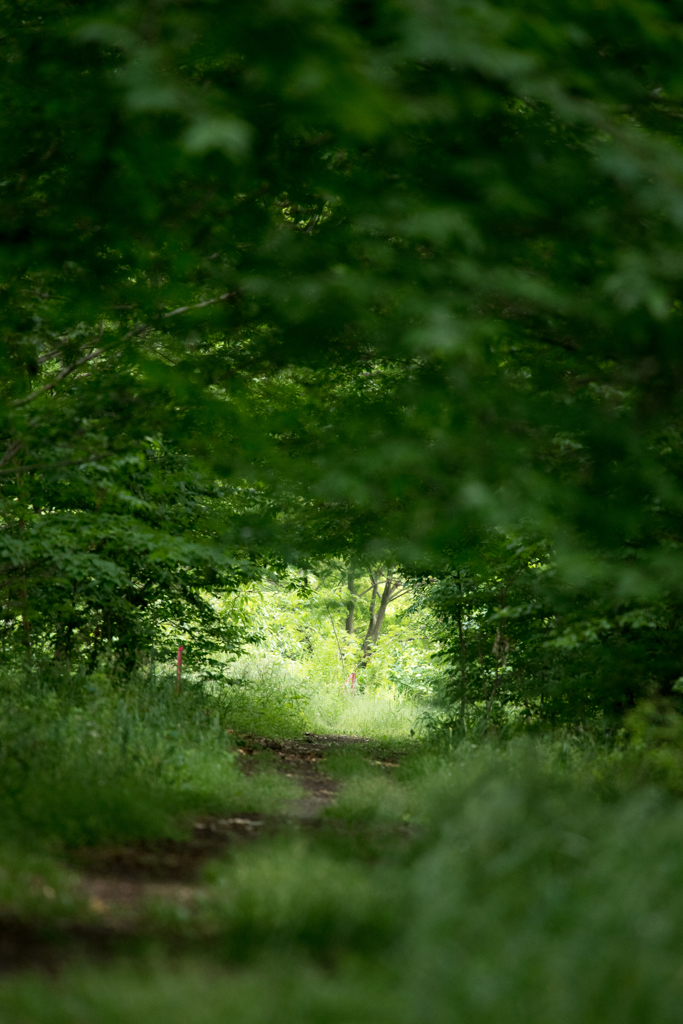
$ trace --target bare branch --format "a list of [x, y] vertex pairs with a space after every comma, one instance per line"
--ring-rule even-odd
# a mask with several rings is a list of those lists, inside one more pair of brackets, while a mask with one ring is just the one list
[[60, 353], [60, 349], [53, 349], [53, 350], [39, 357], [37, 361], [39, 365], [42, 365]]
[[580, 352], [579, 347], [575, 344], [566, 340], [562, 341], [558, 339], [554, 339], [549, 337], [537, 337], [533, 339], [542, 344], [545, 344], [561, 348], [564, 350], [575, 354]]
[[[186, 312], [192, 310], [206, 307], [222, 301], [227, 301], [237, 296], [238, 292], [234, 291], [229, 293], [225, 293], [217, 297], [195, 304], [183, 306], [162, 315], [161, 319], [167, 319]], [[152, 324], [147, 323], [138, 325], [130, 330], [122, 339], [124, 341], [152, 328]]]
[[238, 291], [234, 291], [196, 304], [183, 306], [176, 309], [163, 315], [162, 319], [166, 319], [191, 310], [203, 308], [221, 301], [227, 301], [237, 297]]

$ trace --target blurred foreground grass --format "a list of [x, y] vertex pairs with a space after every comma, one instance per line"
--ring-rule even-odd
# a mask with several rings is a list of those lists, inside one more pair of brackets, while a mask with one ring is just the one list
[[[450, 746], [419, 742], [359, 745], [331, 752], [318, 768], [341, 784], [337, 799], [315, 823], [290, 824], [229, 851], [206, 865], [188, 901], [157, 893], [142, 904], [132, 930], [120, 934], [106, 963], [69, 961], [52, 977], [29, 969], [0, 980], [0, 1021], [15, 1024], [92, 1024], [215, 1022], [378, 1022], [490, 1024], [620, 1024], [679, 1021], [683, 989], [683, 727], [670, 708], [652, 701], [632, 715], [629, 733], [610, 745], [585, 735], [556, 735]], [[72, 928], [108, 923], [86, 902], [60, 855], [71, 844], [182, 834], [187, 815], [204, 810], [277, 812], [297, 792], [295, 784], [265, 767], [247, 778], [237, 770], [230, 720], [232, 702], [196, 683], [176, 698], [169, 683], [123, 689], [105, 681], [48, 683], [6, 678], [1, 729], [3, 836], [0, 848], [0, 900], [4, 922], [27, 922], [57, 943], [67, 942]], [[278, 717], [291, 729], [287, 708], [261, 707], [274, 730]]]

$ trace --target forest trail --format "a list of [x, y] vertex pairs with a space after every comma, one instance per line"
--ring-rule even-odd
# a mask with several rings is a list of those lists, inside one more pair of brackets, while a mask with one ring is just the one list
[[[367, 749], [368, 756], [381, 756], [370, 739], [349, 736], [305, 734], [300, 738], [279, 739], [240, 734], [235, 736], [240, 770], [248, 776], [270, 767], [301, 786], [302, 796], [286, 803], [279, 814], [242, 813], [228, 817], [197, 816], [192, 824], [192, 834], [186, 839], [139, 840], [124, 844], [88, 847], [69, 852], [68, 861], [78, 874], [76, 890], [90, 910], [89, 921], [61, 921], [55, 928], [8, 920], [0, 921], [0, 973], [36, 967], [53, 971], [75, 958], [107, 958], [124, 944], [136, 939], [151, 939], [149, 909], [155, 905], [165, 915], [182, 919], [209, 896], [200, 878], [203, 867], [210, 861], [246, 844], [287, 831], [319, 828], [325, 811], [333, 803], [341, 784], [321, 770], [321, 763], [328, 754], [354, 746]], [[393, 754], [386, 766], [394, 766]]]
[[83, 873], [81, 889], [95, 900], [107, 899], [112, 908], [118, 904], [127, 908], [151, 895], [171, 897], [175, 891], [184, 902], [193, 891], [200, 891], [200, 887], [192, 884], [204, 863], [224, 853], [230, 848], [298, 824], [315, 825], [336, 796], [340, 784], [320, 770], [319, 764], [329, 752], [352, 745], [369, 743], [365, 738], [306, 734], [302, 739], [278, 739], [244, 735], [238, 736], [237, 752], [240, 756], [240, 769], [247, 775], [263, 769], [262, 755], [269, 752], [274, 756], [266, 764], [301, 786], [304, 795], [282, 807], [281, 813], [273, 815], [243, 813], [231, 816], [199, 816], [194, 819], [192, 836], [185, 840], [142, 841], [105, 847], [89, 847], [73, 853], [70, 859]]
[[336, 795], [340, 784], [320, 770], [319, 764], [329, 752], [352, 745], [369, 743], [365, 738], [306, 734], [302, 739], [279, 739], [245, 735], [236, 736], [240, 769], [247, 775], [263, 769], [262, 754], [271, 753], [266, 764], [301, 786], [304, 796], [283, 806], [281, 814], [271, 815], [244, 813], [231, 816], [201, 816], [194, 819], [192, 835], [187, 840], [159, 840], [82, 849], [69, 858], [82, 872], [79, 888], [93, 910], [115, 926], [130, 925], [141, 915], [150, 900], [170, 901], [186, 906], [201, 897], [203, 890], [197, 879], [205, 863], [235, 847], [298, 825], [315, 826]]
[[[247, 758], [261, 751], [272, 751], [275, 756], [274, 768], [300, 785], [306, 794], [287, 808], [287, 817], [302, 822], [312, 822], [319, 819], [326, 807], [332, 803], [340, 784], [320, 770], [319, 764], [325, 756], [333, 751], [356, 745], [367, 745], [370, 741], [363, 737], [324, 735], [305, 733], [302, 739], [274, 739], [244, 736], [237, 750]], [[241, 767], [248, 772], [251, 768], [248, 761]]]

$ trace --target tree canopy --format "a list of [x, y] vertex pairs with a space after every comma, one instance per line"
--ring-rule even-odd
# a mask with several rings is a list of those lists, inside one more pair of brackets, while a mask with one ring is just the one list
[[681, 514], [681, 323], [683, 294], [682, 5], [641, 0], [488, 2], [451, 0], [268, 0], [225, 7], [209, 0], [109, 3], [30, 0], [2, 4], [1, 202], [1, 572], [6, 642], [96, 656], [105, 638], [133, 658], [161, 622], [203, 622], [202, 657], [213, 642], [238, 644], [237, 627], [217, 620], [206, 594], [252, 577], [266, 563], [345, 555], [400, 564], [438, 609], [452, 648], [453, 699], [516, 700], [571, 716], [618, 710], [654, 684], [670, 693], [683, 673]]

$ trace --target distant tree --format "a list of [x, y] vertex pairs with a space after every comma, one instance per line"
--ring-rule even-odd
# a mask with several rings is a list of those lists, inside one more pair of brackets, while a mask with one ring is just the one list
[[[348, 588], [354, 599], [370, 592], [369, 609], [369, 620], [361, 648], [361, 661], [359, 667], [366, 667], [369, 658], [379, 639], [389, 604], [403, 594], [404, 584], [395, 575], [395, 567], [371, 567], [369, 571], [370, 585], [358, 595], [355, 588], [355, 579], [351, 572], [348, 577]], [[352, 599], [346, 621], [347, 633], [354, 633], [354, 622], [353, 618], [355, 603]]]

